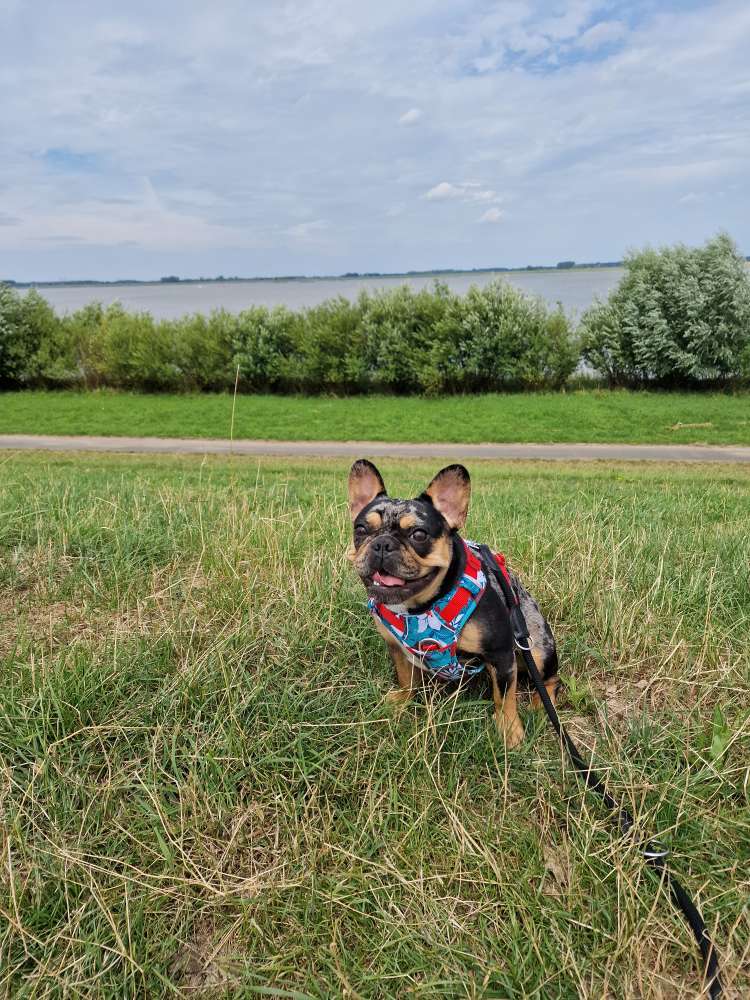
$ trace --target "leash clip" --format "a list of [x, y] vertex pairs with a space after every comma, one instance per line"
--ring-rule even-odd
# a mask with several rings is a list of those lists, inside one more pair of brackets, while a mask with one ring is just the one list
[[533, 639], [529, 633], [525, 619], [519, 605], [514, 603], [510, 608], [510, 623], [515, 645], [520, 650], [529, 653], [533, 645]]
[[641, 852], [642, 856], [647, 860], [665, 859], [671, 852], [669, 848], [668, 848], [660, 842], [652, 839]]

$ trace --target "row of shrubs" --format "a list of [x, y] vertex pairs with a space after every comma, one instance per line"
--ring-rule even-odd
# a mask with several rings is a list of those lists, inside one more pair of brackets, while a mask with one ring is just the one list
[[118, 306], [90, 305], [68, 316], [59, 318], [35, 290], [23, 297], [9, 289], [0, 292], [0, 321], [8, 332], [0, 333], [0, 375], [6, 385], [110, 387], [149, 390], [228, 390], [239, 376], [240, 390], [360, 393], [375, 390], [399, 393], [425, 393], [561, 386], [576, 366], [579, 353], [564, 313], [528, 299], [508, 284], [497, 283], [458, 297], [442, 284], [418, 293], [405, 286], [388, 292], [361, 295], [355, 303], [339, 298], [300, 312], [279, 308], [252, 307], [235, 316], [223, 310], [171, 320], [157, 320], [147, 313], [130, 314]]
[[117, 305], [93, 304], [61, 318], [34, 289], [23, 296], [9, 287], [0, 287], [0, 387], [107, 387], [143, 390], [199, 390], [284, 391], [354, 393], [377, 391], [430, 394], [562, 387], [582, 361], [614, 385], [700, 385], [740, 380], [750, 376], [750, 284], [745, 265], [728, 237], [721, 235], [696, 251], [681, 247], [635, 254], [626, 259], [626, 275], [607, 303], [597, 303], [584, 314], [577, 332], [560, 307], [552, 310], [501, 280], [459, 296], [438, 281], [431, 290], [414, 291], [408, 287], [362, 295], [353, 303], [341, 297], [297, 313], [284, 308], [253, 307], [235, 316], [222, 310], [175, 320], [157, 320], [146, 313], [130, 314]]

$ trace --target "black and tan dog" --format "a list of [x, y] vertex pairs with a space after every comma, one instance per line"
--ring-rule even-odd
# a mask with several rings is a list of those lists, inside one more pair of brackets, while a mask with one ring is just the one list
[[[423, 493], [411, 500], [390, 499], [379, 471], [366, 459], [353, 464], [349, 476], [349, 503], [353, 526], [353, 543], [348, 554], [360, 576], [371, 601], [401, 616], [424, 614], [455, 588], [465, 570], [468, 551], [458, 533], [465, 523], [470, 497], [470, 477], [463, 465], [450, 465], [438, 473]], [[508, 746], [514, 747], [523, 739], [523, 727], [517, 712], [517, 683], [518, 669], [508, 607], [495, 575], [483, 566], [487, 583], [472, 614], [459, 633], [457, 652], [459, 670], [484, 663], [491, 687], [496, 723]], [[558, 686], [556, 647], [552, 633], [537, 604], [511, 570], [510, 579], [524, 614], [533, 643], [533, 655], [553, 702]], [[420, 659], [406, 649], [376, 615], [375, 622], [385, 640], [395, 668], [398, 687], [389, 692], [386, 700], [397, 705], [408, 701], [430, 674]], [[539, 700], [536, 694], [531, 704], [538, 708]]]

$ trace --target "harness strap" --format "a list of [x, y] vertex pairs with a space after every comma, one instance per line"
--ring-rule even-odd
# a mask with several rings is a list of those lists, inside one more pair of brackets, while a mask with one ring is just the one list
[[484, 594], [487, 578], [482, 569], [482, 563], [474, 544], [462, 539], [465, 555], [465, 564], [460, 578], [452, 589], [426, 611], [413, 614], [396, 612], [372, 599], [367, 603], [370, 611], [412, 657], [417, 658], [420, 666], [442, 680], [456, 681], [473, 676], [485, 669], [483, 661], [474, 665], [461, 663], [458, 658], [458, 637]]
[[[508, 607], [515, 643], [521, 654], [552, 726], [562, 741], [577, 774], [589, 788], [600, 796], [608, 808], [617, 814], [618, 823], [623, 834], [628, 834], [634, 826], [633, 816], [614, 800], [590, 764], [586, 764], [561, 722], [531, 653], [530, 635], [517, 595], [514, 590], [503, 556], [493, 554], [486, 545], [480, 545], [479, 550], [489, 570], [497, 579]], [[682, 911], [696, 939], [704, 961], [704, 978], [711, 1000], [717, 1000], [722, 993], [717, 955], [701, 915], [685, 889], [670, 872], [664, 860], [670, 851], [656, 840], [647, 840], [640, 851], [647, 865], [655, 869], [669, 887], [673, 900]]]

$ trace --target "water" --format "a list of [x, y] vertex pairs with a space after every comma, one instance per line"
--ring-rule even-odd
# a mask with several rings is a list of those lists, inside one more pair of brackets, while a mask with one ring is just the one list
[[[39, 288], [40, 293], [61, 313], [71, 312], [93, 301], [109, 304], [119, 301], [128, 311], [146, 311], [159, 318], [173, 318], [192, 313], [207, 313], [220, 307], [234, 313], [254, 305], [284, 305], [291, 309], [301, 309], [341, 295], [354, 300], [362, 289], [372, 291], [407, 284], [416, 289], [430, 286], [434, 279], [428, 276], [384, 278], [343, 278], [238, 282], [180, 283], [161, 283], [127, 286], [84, 286]], [[598, 269], [500, 273], [458, 274], [440, 277], [453, 291], [464, 294], [472, 284], [483, 286], [499, 276], [528, 294], [541, 297], [553, 307], [559, 301], [566, 311], [576, 317], [591, 304], [595, 297], [605, 298], [621, 279], [623, 268], [614, 267]]]

